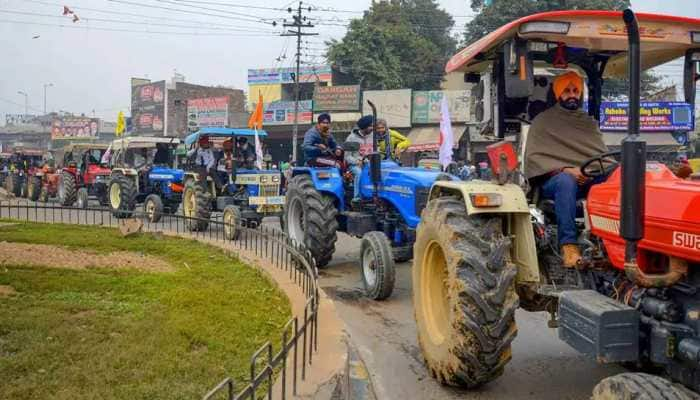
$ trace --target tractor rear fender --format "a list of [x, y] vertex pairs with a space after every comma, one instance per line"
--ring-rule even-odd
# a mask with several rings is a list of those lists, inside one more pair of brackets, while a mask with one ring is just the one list
[[[187, 185], [188, 181], [192, 180], [197, 181], [199, 178], [199, 173], [192, 171], [185, 171], [183, 177], [183, 186]], [[210, 193], [213, 197], [217, 197], [216, 194], [215, 182], [213, 180], [210, 176], [207, 176], [207, 181]]]
[[138, 171], [136, 169], [130, 168], [121, 168], [117, 167], [112, 169], [111, 172], [112, 175], [117, 174], [121, 174], [127, 177], [134, 179], [137, 190], [137, 194], [142, 188], [139, 187]]
[[317, 191], [334, 198], [335, 200], [338, 211], [345, 211], [343, 179], [339, 169], [337, 168], [320, 168], [300, 167], [293, 169], [292, 176], [304, 174], [309, 175], [312, 179], [314, 186]]
[[[463, 200], [468, 214], [500, 214], [505, 216], [506, 225], [504, 233], [511, 238], [512, 243], [511, 250], [511, 259], [518, 267], [517, 281], [521, 284], [528, 284], [539, 283], [540, 279], [535, 240], [531, 220], [530, 212], [525, 194], [519, 186], [513, 184], [499, 185], [494, 183], [477, 181], [464, 182], [458, 181], [438, 181], [432, 186], [428, 200], [446, 196], [455, 196]], [[501, 200], [494, 200], [499, 204], [486, 207], [477, 207], [474, 203], [473, 195], [496, 195], [490, 197]]]

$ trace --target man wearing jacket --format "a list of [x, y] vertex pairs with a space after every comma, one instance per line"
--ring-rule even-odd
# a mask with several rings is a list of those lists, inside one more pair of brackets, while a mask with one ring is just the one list
[[321, 113], [317, 119], [317, 124], [305, 133], [302, 147], [307, 165], [315, 166], [317, 158], [329, 155], [329, 150], [338, 157], [339, 151], [336, 141], [330, 132], [330, 127], [331, 119], [330, 115], [326, 113]]
[[360, 179], [362, 168], [364, 161], [363, 157], [371, 153], [373, 149], [373, 117], [370, 115], [365, 115], [357, 121], [357, 127], [351, 133], [346, 140], [346, 142], [355, 142], [360, 144], [359, 151], [350, 151], [346, 152], [345, 159], [349, 166], [353, 174], [354, 180], [354, 185], [353, 202], [360, 202]]
[[389, 154], [389, 157], [395, 160], [398, 160], [400, 156], [411, 144], [410, 140], [399, 132], [389, 128], [385, 119], [378, 119], [376, 124], [377, 128], [377, 139], [379, 152], [382, 153], [382, 157], [385, 158], [388, 150]]

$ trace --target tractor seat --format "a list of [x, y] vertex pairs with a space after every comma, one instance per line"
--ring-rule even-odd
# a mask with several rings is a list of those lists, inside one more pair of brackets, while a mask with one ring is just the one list
[[[545, 199], [541, 197], [541, 186], [535, 186], [530, 191], [527, 197], [529, 201], [529, 204], [535, 204], [538, 209], [544, 213], [548, 221], [556, 222], [555, 201], [550, 199]], [[576, 204], [576, 215], [578, 219], [584, 216], [584, 205], [585, 199], [577, 199]]]

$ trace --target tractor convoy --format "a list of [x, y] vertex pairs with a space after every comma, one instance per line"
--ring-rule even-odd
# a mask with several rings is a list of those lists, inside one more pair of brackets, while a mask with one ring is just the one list
[[[36, 201], [57, 197], [60, 205], [86, 207], [91, 198], [108, 207], [116, 218], [130, 218], [141, 203], [146, 219], [157, 223], [165, 213], [177, 213], [181, 205], [189, 231], [207, 230], [213, 217], [224, 220], [224, 238], [238, 240], [241, 226], [258, 227], [266, 216], [280, 217], [282, 228], [290, 239], [307, 247], [319, 268], [327, 267], [333, 256], [339, 232], [361, 239], [358, 261], [366, 296], [377, 301], [391, 297], [395, 280], [395, 262], [412, 261], [413, 304], [419, 344], [427, 369], [439, 383], [473, 389], [493, 381], [505, 372], [517, 330], [516, 309], [550, 314], [549, 328], [557, 328], [560, 340], [602, 364], [617, 363], [638, 371], [605, 378], [594, 390], [593, 399], [696, 399], [700, 390], [700, 201], [700, 181], [678, 178], [666, 165], [646, 158], [646, 142], [640, 137], [640, 84], [643, 71], [683, 57], [684, 103], [695, 110], [696, 83], [700, 78], [700, 20], [634, 12], [576, 10], [541, 13], [512, 21], [462, 50], [447, 63], [446, 73], [459, 73], [472, 85], [478, 129], [488, 142], [491, 181], [463, 178], [423, 166], [408, 168], [380, 152], [376, 134], [369, 153], [363, 156], [356, 181], [341, 152], [357, 152], [360, 144], [346, 141], [336, 153], [325, 149], [321, 164], [293, 167], [286, 176], [277, 168], [264, 168], [254, 143], [268, 136], [264, 130], [204, 128], [180, 141], [176, 138], [129, 136], [108, 145], [72, 144], [63, 149], [58, 170], [37, 151], [19, 150], [3, 156], [2, 182], [9, 193]], [[590, 121], [600, 121], [603, 85], [614, 78], [629, 81], [627, 132], [618, 151], [590, 151], [580, 164], [567, 166], [532, 178], [527, 142], [534, 143], [536, 118], [556, 106], [581, 113]], [[558, 197], [544, 183], [572, 168], [573, 185], [595, 182], [571, 202], [569, 227]], [[571, 98], [588, 108], [566, 108]], [[573, 127], [559, 125], [546, 127], [556, 133]], [[376, 123], [376, 107], [368, 101]]]

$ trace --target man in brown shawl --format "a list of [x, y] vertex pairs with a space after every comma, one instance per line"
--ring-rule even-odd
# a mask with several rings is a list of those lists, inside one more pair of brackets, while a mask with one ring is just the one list
[[577, 242], [578, 233], [575, 225], [577, 199], [585, 197], [592, 184], [597, 182], [583, 176], [579, 167], [585, 160], [607, 151], [597, 121], [580, 109], [583, 92], [583, 80], [577, 73], [570, 71], [559, 76], [554, 80], [552, 88], [558, 102], [554, 106], [538, 115], [532, 122], [528, 135], [525, 154], [525, 172], [528, 179], [541, 187], [541, 193], [544, 198], [554, 200], [558, 232], [558, 240], [561, 248], [564, 266], [573, 267], [580, 260], [581, 254]]

